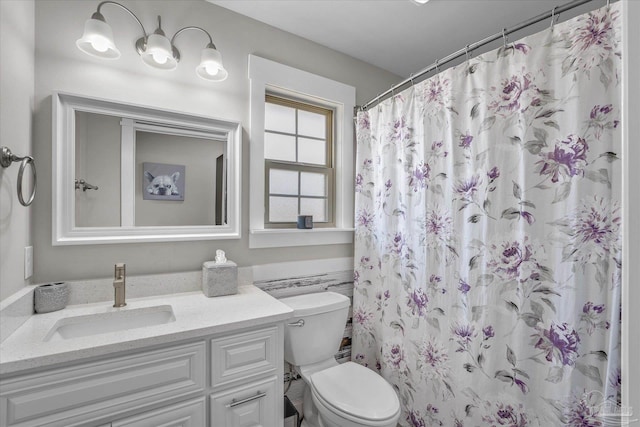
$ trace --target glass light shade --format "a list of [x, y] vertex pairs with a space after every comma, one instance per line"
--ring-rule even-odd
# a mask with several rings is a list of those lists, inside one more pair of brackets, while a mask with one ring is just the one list
[[223, 81], [228, 77], [228, 73], [224, 68], [222, 64], [222, 57], [219, 51], [211, 47], [206, 47], [202, 50], [200, 63], [196, 69], [197, 75], [203, 79], [211, 81]]
[[147, 37], [146, 47], [145, 51], [141, 54], [142, 59], [144, 63], [154, 68], [165, 70], [174, 70], [177, 66], [177, 61], [173, 56], [171, 44], [168, 38], [160, 34], [152, 34]]
[[120, 52], [115, 45], [113, 39], [113, 33], [111, 27], [105, 22], [98, 19], [90, 18], [85, 23], [84, 32], [82, 37], [76, 41], [77, 47], [86, 54], [96, 57], [106, 59], [116, 59], [120, 57]]

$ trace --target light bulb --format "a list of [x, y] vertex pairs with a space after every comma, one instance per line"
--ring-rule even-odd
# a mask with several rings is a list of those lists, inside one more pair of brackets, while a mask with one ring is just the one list
[[154, 52], [152, 55], [155, 62], [159, 64], [165, 64], [167, 61], [167, 56], [161, 52]]
[[205, 66], [205, 69], [206, 73], [212, 76], [214, 76], [219, 73], [219, 69], [217, 66], [210, 64], [209, 64]]
[[108, 42], [107, 40], [101, 37], [97, 37], [97, 38], [91, 41], [91, 44], [94, 49], [98, 52], [105, 52], [107, 51], [109, 47]]

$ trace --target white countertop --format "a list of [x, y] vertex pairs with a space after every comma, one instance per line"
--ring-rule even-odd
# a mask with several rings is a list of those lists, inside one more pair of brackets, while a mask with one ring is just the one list
[[[126, 308], [112, 308], [113, 302], [107, 302], [73, 305], [59, 311], [42, 314], [35, 314], [0, 344], [0, 375], [11, 374], [26, 370], [124, 351], [142, 349], [146, 347], [170, 343], [181, 340], [193, 339], [285, 320], [292, 316], [292, 309], [251, 284], [238, 287], [238, 293], [234, 295], [210, 298], [205, 297], [201, 291], [151, 297], [128, 299]], [[165, 324], [58, 341], [44, 341], [45, 337], [58, 320], [70, 317], [171, 304], [176, 320]]]

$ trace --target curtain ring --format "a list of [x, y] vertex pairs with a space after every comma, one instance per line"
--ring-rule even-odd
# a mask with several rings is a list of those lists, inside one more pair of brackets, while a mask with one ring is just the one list
[[436, 59], [435, 64], [435, 69], [437, 75], [439, 72], [439, 59]]
[[503, 45], [505, 49], [507, 46], [508, 36], [507, 38], [506, 32], [506, 28], [503, 28], [502, 31], [503, 41]]
[[414, 84], [414, 80], [413, 82], [414, 74], [415, 73], [411, 73], [409, 77], [410, 83], [411, 81], [411, 85], [413, 88]]
[[559, 7], [557, 6], [556, 6], [552, 9], [551, 22], [550, 28], [553, 28], [555, 24], [559, 18], [559, 14], [557, 15], [555, 14], [555, 10]]
[[468, 43], [465, 47], [465, 52], [466, 60], [468, 63], [469, 59], [469, 45]]
[[391, 93], [392, 100], [395, 96], [395, 85], [393, 85], [390, 87]]

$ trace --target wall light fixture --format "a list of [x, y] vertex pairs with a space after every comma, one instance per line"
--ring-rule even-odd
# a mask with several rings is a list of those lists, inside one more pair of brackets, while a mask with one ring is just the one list
[[165, 70], [172, 70], [176, 68], [180, 58], [180, 53], [174, 43], [177, 36], [186, 30], [197, 30], [206, 34], [210, 42], [202, 49], [200, 63], [196, 68], [196, 74], [203, 79], [211, 81], [223, 81], [229, 76], [223, 65], [222, 57], [213, 42], [211, 35], [204, 29], [194, 26], [189, 26], [179, 29], [169, 40], [161, 27], [161, 19], [158, 15], [158, 27], [152, 34], [148, 34], [141, 22], [133, 12], [126, 7], [114, 1], [104, 1], [98, 4], [97, 10], [85, 23], [84, 32], [81, 38], [76, 41], [77, 47], [86, 54], [103, 59], [117, 59], [121, 55], [113, 40], [113, 31], [101, 13], [102, 6], [109, 4], [116, 5], [128, 12], [140, 25], [143, 35], [135, 43], [136, 50], [141, 57], [144, 63], [154, 68]]

